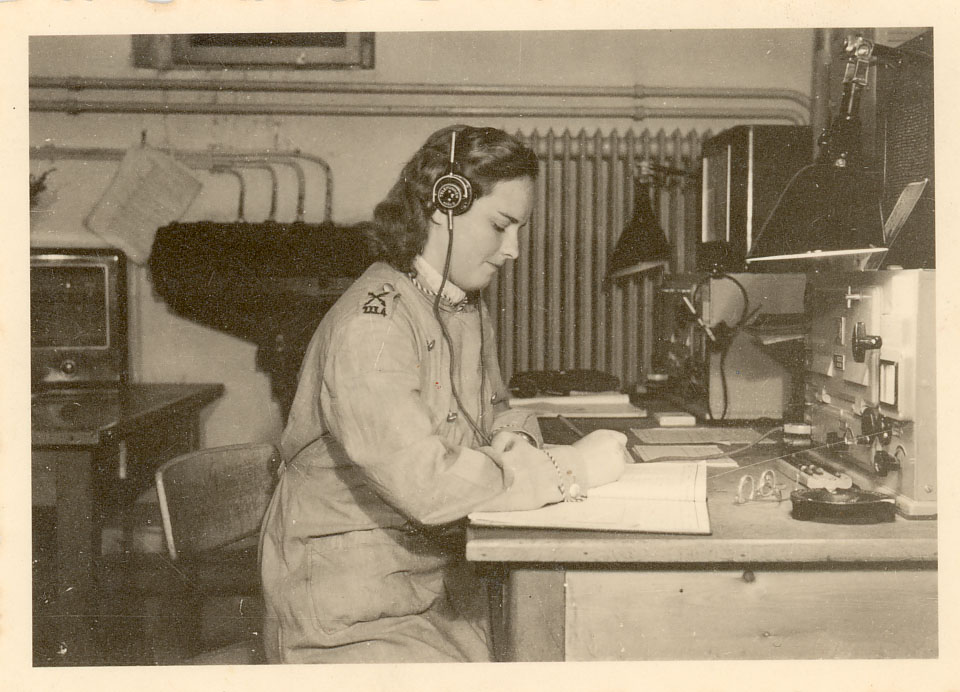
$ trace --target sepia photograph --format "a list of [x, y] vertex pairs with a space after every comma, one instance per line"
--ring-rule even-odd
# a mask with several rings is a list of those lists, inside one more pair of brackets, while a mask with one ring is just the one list
[[[786, 689], [955, 690], [952, 597], [937, 551], [952, 511], [943, 450], [953, 409], [949, 352], [956, 322], [949, 229], [953, 200], [936, 205], [936, 163], [950, 121], [936, 117], [951, 89], [954, 27], [927, 13], [786, 13], [753, 22], [613, 21], [631, 3], [613, 2], [599, 20], [568, 4], [547, 22], [551, 2], [520, 2], [521, 17], [501, 23], [472, 6], [473, 24], [452, 10], [468, 3], [415, 0], [395, 24], [376, 16], [377, 1], [332, 2], [293, 21], [294, 2], [232, 2], [240, 18], [176, 14], [179, 3], [144, 2], [131, 21], [94, 22], [103, 2], [59, 2], [77, 23], [25, 21], [3, 53], [20, 57], [3, 84], [16, 105], [3, 116], [23, 132], [3, 147], [12, 226], [4, 266], [4, 350], [16, 375], [4, 387], [3, 463], [14, 479], [2, 506], [4, 657], [24, 688], [86, 689], [170, 679], [187, 689], [237, 689], [289, 679], [345, 689]], [[368, 665], [481, 663], [485, 666]]]

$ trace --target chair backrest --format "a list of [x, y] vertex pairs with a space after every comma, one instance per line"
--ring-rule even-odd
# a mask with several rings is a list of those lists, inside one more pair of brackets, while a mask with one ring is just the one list
[[165, 537], [171, 559], [176, 560], [179, 554], [202, 552], [221, 548], [257, 534], [276, 483], [280, 454], [272, 444], [248, 443], [206, 449], [184, 454], [168, 461], [157, 470], [155, 475]]

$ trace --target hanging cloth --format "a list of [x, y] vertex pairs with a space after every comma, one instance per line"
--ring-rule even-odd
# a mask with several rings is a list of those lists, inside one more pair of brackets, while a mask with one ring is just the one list
[[151, 279], [157, 293], [175, 313], [199, 323], [259, 343], [266, 322], [295, 320], [301, 311], [294, 308], [299, 304], [314, 305], [319, 299], [308, 294], [299, 295], [296, 289], [288, 288], [284, 279], [296, 278], [315, 279], [319, 285], [333, 277], [358, 277], [372, 260], [372, 250], [367, 241], [367, 222], [344, 227], [326, 221], [320, 224], [265, 222], [210, 222], [172, 223], [158, 230], [149, 261]]

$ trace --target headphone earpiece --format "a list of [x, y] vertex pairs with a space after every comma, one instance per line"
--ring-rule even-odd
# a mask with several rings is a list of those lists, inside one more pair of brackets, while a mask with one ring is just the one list
[[450, 164], [448, 172], [437, 179], [433, 187], [432, 199], [435, 207], [450, 216], [456, 216], [465, 213], [471, 206], [473, 199], [473, 192], [471, 184], [468, 179], [455, 172], [455, 160], [456, 130], [451, 133], [450, 158]]
[[462, 176], [451, 172], [439, 177], [434, 185], [433, 194], [433, 203], [437, 208], [446, 213], [451, 213], [456, 216], [465, 213], [472, 204], [472, 188], [468, 180]]

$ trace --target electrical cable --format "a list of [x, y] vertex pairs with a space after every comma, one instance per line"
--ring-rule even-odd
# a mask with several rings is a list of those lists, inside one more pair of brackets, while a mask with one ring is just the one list
[[777, 426], [764, 433], [754, 441], [730, 451], [721, 453], [697, 457], [694, 459], [688, 456], [670, 456], [658, 457], [651, 462], [644, 463], [678, 461], [696, 461], [728, 458], [745, 451], [755, 446], [776, 432], [784, 430], [782, 426]]
[[[489, 445], [491, 440], [471, 416], [463, 404], [455, 380], [455, 355], [451, 337], [441, 317], [440, 304], [443, 294], [443, 290], [448, 279], [452, 255], [453, 237], [453, 225], [452, 218], [448, 214], [448, 244], [441, 281], [433, 303], [433, 311], [449, 351], [449, 373], [451, 390], [458, 407], [482, 445]], [[480, 359], [481, 363], [480, 401], [481, 413], [484, 402], [484, 374], [482, 368], [483, 361], [484, 341], [482, 318], [482, 309], [478, 300], [478, 310], [480, 311], [481, 331]]]
[[[793, 457], [822, 451], [837, 447], [847, 446], [844, 441], [838, 442], [827, 442], [821, 445], [798, 450], [756, 461], [741, 467], [720, 472], [710, 477], [715, 478], [732, 473], [741, 472], [754, 466], [780, 460], [789, 460]], [[854, 441], [868, 440], [872, 437], [883, 434], [884, 429], [874, 434], [855, 436]], [[753, 442], [750, 446], [757, 444], [766, 436], [782, 428], [777, 427], [770, 431]], [[774, 468], [775, 471], [791, 481], [797, 480], [788, 475], [778, 468]], [[735, 454], [745, 450], [746, 447], [731, 451], [727, 454]], [[684, 457], [683, 460], [690, 461], [690, 457]], [[663, 458], [656, 461], [667, 460], [667, 458]]]
[[725, 421], [729, 406], [729, 395], [728, 386], [725, 369], [726, 358], [729, 351], [729, 346], [721, 351], [719, 366], [722, 390], [723, 406], [721, 416], [716, 420]]
[[757, 247], [760, 240], [786, 194], [796, 181], [801, 174], [819, 164], [815, 161], [800, 168], [789, 180], [781, 192], [752, 242], [752, 247]]
[[758, 312], [761, 306], [758, 306], [753, 312], [748, 314], [749, 308], [749, 297], [745, 288], [741, 282], [731, 275], [727, 274], [723, 274], [720, 278], [725, 278], [731, 281], [738, 287], [742, 294], [744, 302], [740, 318], [737, 323], [733, 328], [728, 342], [722, 350], [719, 364], [721, 380], [723, 400], [723, 409], [719, 421], [725, 421], [729, 406], [729, 392], [725, 369], [726, 365], [726, 359], [736, 334], [740, 331], [750, 317]]
[[[741, 328], [760, 310], [761, 306], [757, 306], [751, 313], [748, 292], [741, 282], [733, 276], [727, 273], [710, 275], [697, 281], [696, 285], [692, 294], [692, 302], [696, 305], [696, 300], [701, 289], [710, 279], [726, 279], [732, 281], [737, 287], [743, 296], [743, 304], [740, 316], [736, 324], [730, 329], [725, 338], [726, 343], [720, 347], [720, 361], [719, 365], [723, 403], [722, 413], [716, 420], [721, 421], [725, 420], [729, 406], [729, 392], [725, 369], [726, 359], [734, 338]], [[708, 393], [707, 404], [707, 411], [713, 419]]]
[[[846, 447], [846, 442], [841, 441], [837, 442], [829, 442], [813, 447], [809, 447], [756, 461], [746, 465], [712, 474], [710, 478], [715, 478], [732, 473], [742, 472], [754, 466], [780, 460], [789, 460], [793, 457], [838, 447]], [[778, 426], [769, 430], [752, 442], [727, 452], [691, 459], [690, 457], [672, 456], [658, 457], [655, 461], [646, 463], [681, 461], [687, 462], [731, 457], [747, 450], [757, 445], [763, 440], [775, 433], [783, 430], [782, 426]], [[868, 441], [893, 430], [891, 428], [884, 428], [876, 432], [868, 435], [859, 435], [854, 438], [854, 442]], [[797, 480], [789, 476], [779, 469], [775, 468], [775, 471], [792, 481]]]

